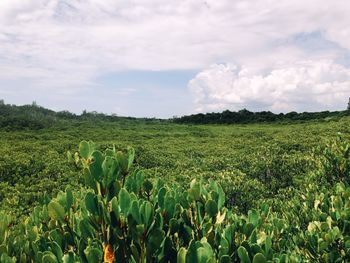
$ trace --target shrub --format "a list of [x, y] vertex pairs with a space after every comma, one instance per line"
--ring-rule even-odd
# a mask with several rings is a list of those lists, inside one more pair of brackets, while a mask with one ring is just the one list
[[86, 187], [74, 192], [68, 187], [65, 192], [61, 191], [54, 199], [44, 201], [42, 205], [35, 207], [33, 213], [23, 222], [14, 227], [11, 217], [0, 214], [0, 261], [5, 263], [16, 262], [62, 262], [66, 263], [75, 262], [172, 262], [182, 263], [241, 262], [245, 263], [286, 262], [346, 262], [350, 260], [350, 211], [350, 189], [345, 183], [339, 183], [332, 188], [316, 195], [318, 188], [306, 189], [302, 192], [295, 191], [295, 197], [278, 206], [282, 208], [278, 214], [262, 201], [258, 209], [250, 209], [246, 215], [238, 215], [225, 207], [225, 195], [222, 187], [210, 179], [205, 185], [202, 181], [193, 180], [186, 191], [168, 186], [159, 180], [154, 182], [147, 179], [141, 171], [133, 169], [134, 150], [130, 148], [122, 150], [108, 149], [103, 153], [95, 149], [94, 144], [84, 141], [79, 145], [79, 152], [73, 155], [68, 152], [69, 160], [82, 169]]
[[350, 145], [347, 141], [343, 140], [339, 134], [336, 139], [321, 147], [317, 151], [321, 167], [322, 167], [324, 175], [327, 181], [332, 184], [338, 182], [343, 181], [349, 184], [350, 182]]

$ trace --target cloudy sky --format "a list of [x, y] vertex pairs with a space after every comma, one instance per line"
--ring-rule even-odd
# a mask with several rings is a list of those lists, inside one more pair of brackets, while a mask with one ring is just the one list
[[10, 104], [28, 104], [35, 101], [40, 105], [56, 110], [69, 110], [80, 114], [84, 110], [132, 116], [167, 117], [198, 112], [207, 112], [247, 108], [254, 111], [269, 110], [274, 112], [336, 110], [345, 109], [350, 93], [350, 5], [348, 0], [178, 0], [174, 1], [160, 0], [0, 0], [0, 97]]

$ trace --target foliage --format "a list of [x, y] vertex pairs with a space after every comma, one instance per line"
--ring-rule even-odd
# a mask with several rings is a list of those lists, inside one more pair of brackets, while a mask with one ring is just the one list
[[[145, 122], [130, 120], [121, 120], [117, 122], [69, 122], [52, 127], [34, 131], [30, 130], [12, 131], [0, 130], [2, 141], [0, 145], [0, 210], [11, 214], [18, 220], [25, 216], [45, 198], [54, 196], [69, 185], [76, 189], [83, 182], [82, 176], [77, 167], [68, 165], [66, 158], [66, 151], [71, 150], [84, 138], [95, 141], [99, 149], [103, 151], [110, 145], [123, 146], [120, 142], [133, 146], [137, 153], [135, 157], [135, 166], [143, 170], [149, 179], [161, 178], [169, 184], [180, 185], [184, 190], [193, 178], [206, 180], [213, 179], [222, 185], [227, 197], [227, 205], [235, 207], [239, 213], [247, 213], [248, 209], [258, 207], [262, 199], [286, 198], [277, 194], [285, 189], [298, 188], [315, 168], [315, 160], [312, 156], [312, 149], [338, 132], [342, 132], [343, 139], [349, 139], [350, 121], [346, 118], [338, 121], [326, 123], [308, 123], [293, 125], [263, 125], [205, 126], [179, 125], [172, 123]], [[275, 176], [282, 180], [276, 180], [272, 177], [268, 180], [263, 179], [268, 170]], [[318, 179], [313, 182], [321, 183]]]
[[[10, 125], [1, 129], [0, 164], [0, 262], [96, 262], [104, 260], [110, 262], [226, 262], [349, 262], [349, 159], [350, 119], [346, 117], [332, 121], [307, 122], [298, 124], [190, 125], [154, 120], [137, 120], [86, 112], [80, 116], [53, 113], [52, 122], [37, 130]], [[27, 112], [43, 110], [38, 105], [30, 105]], [[82, 142], [76, 154], [76, 145], [85, 138], [97, 143]], [[337, 132], [341, 132], [341, 138], [330, 140]], [[103, 169], [110, 169], [115, 172], [105, 174]], [[133, 145], [136, 153], [131, 149], [124, 146]], [[52, 116], [45, 113], [37, 118]]]
[[[107, 121], [112, 122], [124, 120], [137, 120], [136, 118], [128, 117], [119, 117], [115, 115], [109, 115], [101, 113], [84, 111], [81, 115], [77, 115], [68, 111], [64, 111], [56, 112], [37, 105], [35, 101], [30, 105], [17, 106], [15, 105], [5, 104], [3, 100], [0, 100], [0, 128], [11, 131], [24, 130], [39, 130], [45, 128], [55, 127], [67, 124], [67, 121], [73, 121], [77, 122], [84, 121]], [[155, 121], [155, 119], [141, 119], [140, 117], [139, 121]]]
[[[152, 181], [146, 178], [143, 172], [132, 167], [135, 156], [134, 150], [130, 147], [118, 151], [116, 147], [100, 152], [92, 142], [81, 141], [77, 154], [68, 153], [69, 161], [82, 170], [86, 187], [78, 191], [72, 191], [71, 187], [58, 193], [57, 197], [35, 208], [33, 212], [25, 221], [13, 228], [10, 216], [2, 215], [0, 223], [0, 240], [1, 262], [28, 262], [32, 260], [38, 262], [238, 262], [341, 262], [350, 260], [350, 190], [345, 177], [339, 177], [345, 181], [333, 185], [329, 188], [320, 188], [311, 184], [300, 190], [294, 189], [293, 198], [280, 204], [276, 203], [279, 211], [274, 211], [268, 201], [261, 203], [259, 208], [249, 210], [247, 215], [239, 215], [232, 210], [225, 207], [225, 194], [220, 185], [211, 180], [206, 184], [201, 181], [193, 180], [186, 192], [179, 188], [170, 188], [160, 180]], [[332, 151], [342, 150], [347, 143], [332, 144]], [[335, 167], [343, 163], [333, 163]], [[327, 176], [328, 170], [322, 172]]]
[[35, 102], [30, 105], [17, 106], [15, 105], [5, 104], [3, 100], [0, 100], [0, 128], [11, 131], [24, 130], [37, 130], [65, 125], [70, 122], [74, 122], [78, 124], [82, 122], [116, 122], [127, 121], [157, 123], [170, 123], [168, 122], [195, 124], [230, 124], [274, 122], [289, 122], [315, 120], [330, 120], [337, 119], [349, 115], [349, 110], [329, 112], [330, 111], [316, 112], [306, 112], [300, 113], [294, 112], [275, 114], [269, 111], [255, 112], [251, 112], [245, 109], [235, 112], [227, 110], [221, 113], [209, 113], [205, 114], [201, 113], [183, 117], [170, 119], [141, 118], [125, 117], [118, 116], [114, 114], [110, 115], [93, 111], [88, 113], [85, 109], [80, 115], [72, 113], [68, 111], [62, 111], [56, 112], [40, 106]]
[[295, 112], [283, 113], [276, 114], [269, 111], [255, 112], [248, 111], [246, 108], [237, 112], [226, 110], [221, 113], [210, 113], [202, 114], [204, 113], [195, 114], [187, 116], [183, 116], [179, 118], [174, 118], [174, 121], [178, 123], [208, 124], [235, 124], [244, 123], [283, 122], [301, 121], [318, 120], [323, 120], [329, 118], [339, 118], [348, 115], [348, 111], [337, 111], [331, 112], [327, 111], [319, 112], [305, 112], [299, 113]]
[[318, 151], [322, 154], [322, 158], [320, 160], [321, 166], [323, 167], [327, 181], [331, 183], [340, 181], [344, 181], [350, 184], [350, 145], [339, 135], [336, 140], [334, 140], [323, 146], [319, 147]]

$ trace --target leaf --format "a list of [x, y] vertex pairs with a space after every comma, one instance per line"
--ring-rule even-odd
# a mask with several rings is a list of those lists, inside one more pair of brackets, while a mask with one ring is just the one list
[[201, 189], [199, 183], [198, 184], [194, 178], [191, 182], [190, 187], [189, 191], [188, 189], [189, 196], [192, 200], [193, 201], [198, 201], [200, 198], [201, 193]]
[[240, 246], [237, 251], [238, 255], [241, 260], [242, 263], [251, 263], [251, 261], [248, 255], [248, 253], [246, 249], [242, 246]]
[[3, 253], [2, 255], [1, 253], [0, 262], [3, 263], [14, 263], [17, 261], [13, 258], [12, 258], [5, 253]]
[[207, 214], [211, 217], [213, 217], [217, 215], [218, 211], [218, 207], [216, 202], [212, 200], [208, 200], [205, 205], [205, 210]]
[[197, 250], [197, 262], [200, 263], [206, 263], [206, 262], [209, 258], [209, 253], [206, 248], [202, 247], [199, 247]]
[[132, 255], [135, 261], [137, 262], [141, 261], [138, 259], [140, 258], [140, 254], [138, 250], [138, 249], [135, 244], [131, 244], [130, 247], [131, 253], [132, 251]]
[[70, 187], [67, 187], [66, 192], [66, 207], [67, 211], [69, 211], [73, 204], [73, 195], [72, 191]]
[[221, 186], [219, 184], [218, 186], [218, 208], [220, 209], [224, 206], [225, 200], [225, 194]]
[[120, 205], [121, 211], [125, 216], [128, 211], [130, 207], [131, 202], [130, 195], [126, 189], [124, 188], [122, 188], [119, 193], [118, 196], [119, 201]]
[[72, 153], [69, 151], [67, 151], [67, 158], [69, 163], [74, 163], [74, 159]]
[[217, 214], [216, 221], [216, 223], [219, 224], [223, 223], [224, 220], [226, 215], [226, 211], [224, 211], [222, 215], [220, 212]]
[[166, 188], [163, 187], [159, 189], [158, 194], [158, 203], [159, 207], [163, 209], [164, 207], [164, 198], [166, 194]]
[[148, 227], [150, 225], [151, 219], [153, 216], [153, 208], [150, 202], [146, 201], [147, 202], [143, 203], [141, 211], [141, 217], [145, 226]]
[[129, 146], [127, 150], [128, 156], [128, 169], [130, 169], [131, 168], [134, 161], [135, 153], [135, 152], [134, 148], [130, 147]]
[[265, 254], [268, 255], [269, 251], [270, 250], [272, 245], [272, 241], [270, 236], [267, 236], [265, 242]]
[[48, 205], [48, 212], [50, 217], [60, 222], [62, 222], [64, 221], [64, 217], [65, 213], [64, 209], [59, 203], [55, 201], [51, 201]]
[[94, 215], [98, 215], [98, 207], [94, 194], [90, 192], [88, 192], [85, 197], [85, 204], [86, 208], [90, 213]]
[[169, 218], [172, 218], [174, 213], [175, 206], [176, 200], [171, 196], [167, 196], [166, 194], [164, 202], [164, 208], [167, 213]]
[[103, 174], [102, 165], [102, 164], [104, 160], [103, 154], [99, 151], [94, 151], [91, 156], [93, 157], [93, 161], [89, 166], [90, 171], [92, 176], [93, 176], [96, 181], [101, 182]]
[[149, 180], [145, 180], [143, 183], [143, 187], [145, 192], [148, 194], [150, 194], [151, 190], [152, 192], [153, 186], [153, 185], [151, 181]]
[[258, 253], [254, 256], [253, 261], [253, 263], [265, 263], [267, 262], [265, 257], [262, 253]]
[[90, 145], [87, 141], [83, 140], [85, 141], [81, 141], [79, 145], [79, 150], [80, 156], [86, 159], [88, 159], [90, 155]]
[[52, 252], [54, 252], [56, 257], [58, 257], [56, 258], [60, 260], [58, 260], [60, 263], [63, 256], [63, 253], [61, 248], [57, 243], [53, 241], [51, 245], [52, 246], [51, 250], [52, 248]]
[[231, 260], [230, 256], [226, 255], [222, 255], [224, 256], [221, 256], [219, 263], [230, 263], [231, 261]]
[[113, 212], [116, 218], [116, 219], [120, 219], [119, 218], [120, 211], [119, 204], [117, 197], [113, 197], [111, 201], [112, 209]]
[[173, 234], [177, 232], [178, 232], [179, 228], [179, 224], [177, 219], [175, 218], [171, 218], [169, 222], [169, 229], [171, 234]]
[[102, 167], [103, 172], [105, 181], [107, 186], [115, 181], [117, 174], [117, 163], [115, 159], [107, 155], [103, 162], [101, 167]]
[[149, 237], [147, 243], [147, 247], [146, 249], [147, 253], [153, 254], [153, 253], [159, 249], [163, 240], [165, 235], [163, 230], [159, 228], [153, 228], [149, 235]]
[[[140, 209], [137, 201], [136, 200], [132, 201], [130, 209], [129, 213], [130, 212], [133, 218], [137, 223], [137, 224], [141, 224], [140, 215]], [[141, 208], [141, 213], [143, 213], [142, 210]]]
[[42, 262], [49, 263], [58, 263], [58, 261], [55, 255], [51, 252], [48, 252], [48, 251], [44, 253], [42, 258]]
[[186, 258], [187, 250], [183, 247], [181, 247], [178, 252], [177, 255], [177, 263], [186, 263]]
[[84, 178], [86, 186], [90, 187], [91, 188], [96, 192], [97, 188], [96, 186], [96, 182], [89, 169], [88, 168], [84, 168], [83, 172], [84, 176]]
[[70, 251], [70, 252], [67, 253], [69, 254], [65, 254], [62, 259], [62, 262], [65, 263], [74, 263], [76, 262], [74, 258], [74, 253]]
[[88, 261], [88, 263], [94, 263], [101, 262], [103, 255], [102, 251], [101, 250], [94, 247], [87, 247], [84, 251], [85, 254]]
[[248, 218], [249, 222], [250, 222], [256, 227], [258, 225], [260, 217], [259, 216], [258, 212], [255, 210], [249, 210], [248, 213]]
[[122, 173], [126, 173], [128, 170], [128, 156], [124, 153], [120, 151], [119, 150], [116, 154], [116, 158], [121, 169]]
[[95, 231], [89, 222], [89, 220], [85, 218], [79, 222], [79, 227], [81, 234], [82, 238], [88, 239], [89, 238], [93, 238], [95, 234]]

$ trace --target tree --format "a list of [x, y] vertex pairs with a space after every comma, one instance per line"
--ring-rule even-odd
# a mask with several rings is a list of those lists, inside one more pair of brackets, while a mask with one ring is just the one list
[[349, 99], [347, 107], [347, 110], [350, 111], [350, 97]]

